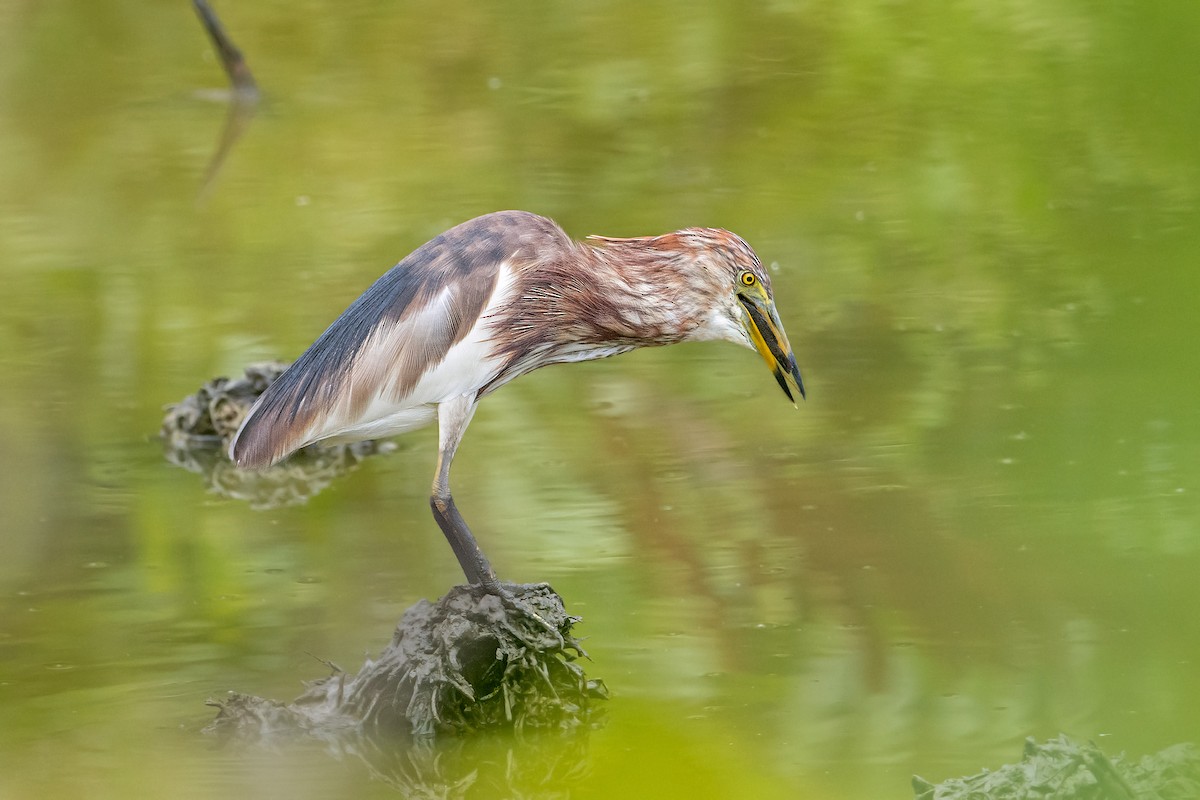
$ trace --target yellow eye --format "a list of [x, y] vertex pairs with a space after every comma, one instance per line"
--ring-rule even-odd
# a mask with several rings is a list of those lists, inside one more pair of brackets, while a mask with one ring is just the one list
[[757, 281], [756, 276], [750, 272], [743, 272], [740, 277], [740, 281], [742, 285], [747, 287], [754, 286]]

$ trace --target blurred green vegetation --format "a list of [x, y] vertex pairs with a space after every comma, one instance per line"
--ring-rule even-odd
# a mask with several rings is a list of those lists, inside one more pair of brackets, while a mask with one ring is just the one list
[[539, 372], [488, 398], [455, 465], [458, 500], [506, 579], [550, 580], [585, 621], [596, 673], [615, 689], [613, 725], [595, 735], [578, 797], [613, 796], [632, 774], [651, 796], [830, 796], [906, 796], [909, 773], [935, 779], [1004, 761], [1024, 736], [1110, 737], [1104, 749], [1148, 752], [1197, 735], [1200, 628], [1186, 611], [1200, 602], [1200, 448], [1197, 244], [1200, 7], [1194, 3], [966, 2], [492, 4], [392, 2], [217, 4], [267, 98], [207, 193], [200, 190], [226, 111], [200, 94], [224, 79], [187, 2], [0, 3], [0, 436], [9, 465], [0, 478], [5, 533], [0, 542], [0, 795], [51, 796], [99, 781], [113, 796], [148, 795], [178, 774], [201, 775], [190, 794], [243, 794], [266, 774], [315, 796], [349, 780], [318, 759], [291, 771], [260, 756], [206, 758], [193, 735], [204, 696], [232, 688], [285, 697], [322, 669], [306, 652], [347, 663], [382, 644], [403, 607], [460, 579], [426, 506], [435, 438], [425, 430], [301, 508], [262, 513], [204, 494], [196, 477], [166, 466], [153, 440], [162, 406], [255, 359], [293, 357], [384, 269], [446, 226], [491, 209], [523, 208], [553, 216], [572, 234], [639, 235], [716, 224], [740, 232], [773, 268], [779, 305], [811, 393], [796, 413], [754, 356], [731, 347], [691, 345]]

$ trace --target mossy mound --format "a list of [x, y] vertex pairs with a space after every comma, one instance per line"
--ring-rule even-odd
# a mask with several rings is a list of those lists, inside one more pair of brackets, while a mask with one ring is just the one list
[[588, 679], [577, 659], [585, 653], [570, 631], [577, 620], [566, 613], [560, 597], [547, 585], [504, 585], [518, 601], [513, 604], [472, 587], [458, 586], [435, 603], [420, 601], [405, 613], [388, 645], [377, 659], [368, 659], [355, 676], [335, 668], [333, 674], [311, 684], [306, 692], [289, 704], [235, 693], [218, 704], [218, 715], [206, 730], [213, 734], [257, 738], [302, 733], [324, 737], [341, 733], [421, 737], [459, 735], [488, 730], [575, 730], [595, 723], [595, 701], [608, 696], [602, 681]]
[[1040, 744], [1027, 738], [1022, 761], [967, 777], [951, 779], [936, 785], [914, 775], [913, 786], [917, 800], [1194, 800], [1200, 796], [1200, 749], [1189, 743], [1176, 745], [1134, 761], [1118, 756], [1111, 759], [1093, 744], [1080, 744], [1063, 735]]

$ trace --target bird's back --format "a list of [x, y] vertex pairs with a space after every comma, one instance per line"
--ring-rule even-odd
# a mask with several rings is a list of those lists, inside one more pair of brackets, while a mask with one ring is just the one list
[[575, 245], [553, 221], [527, 212], [505, 211], [481, 216], [448, 230], [416, 250], [377, 280], [295, 362], [254, 404], [230, 446], [230, 456], [240, 467], [257, 468], [271, 465], [303, 446], [321, 440], [352, 440], [393, 434], [425, 424], [435, 416], [433, 404], [480, 389], [494, 379], [501, 367], [490, 349], [482, 320], [512, 292], [516, 265], [545, 254], [568, 250]]

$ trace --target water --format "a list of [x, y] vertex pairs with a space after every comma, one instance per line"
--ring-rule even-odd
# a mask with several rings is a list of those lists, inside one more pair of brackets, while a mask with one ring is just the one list
[[416, 791], [393, 770], [305, 745], [271, 751], [217, 747], [197, 732], [212, 715], [202, 702], [232, 689], [287, 699], [325, 669], [310, 653], [352, 669], [384, 644], [403, 608], [460, 580], [454, 560], [427, 512], [436, 437], [419, 431], [300, 507], [261, 512], [206, 492], [198, 476], [166, 465], [154, 437], [164, 405], [256, 359], [294, 357], [376, 276], [426, 238], [479, 212], [520, 207], [553, 216], [572, 234], [639, 235], [713, 224], [740, 232], [774, 269], [777, 300], [810, 391], [794, 411], [755, 355], [727, 345], [688, 345], [537, 372], [490, 397], [475, 418], [454, 471], [458, 502], [505, 579], [550, 581], [584, 619], [591, 673], [613, 689], [606, 726], [579, 740], [482, 740], [448, 747], [445, 779], [475, 777], [459, 794], [594, 797], [907, 797], [913, 772], [935, 780], [1015, 760], [1023, 738], [1067, 733], [1136, 755], [1198, 739], [1200, 387], [1196, 64], [1200, 8], [1188, 2], [1108, 5], [883, 3], [551, 6], [316, 2], [218, 5], [267, 98], [209, 186], [204, 185], [226, 110], [201, 94], [224, 80], [188, 4], [116, 2], [0, 5], [0, 266], [5, 300], [0, 322], [0, 508], [0, 797], [394, 796]]

